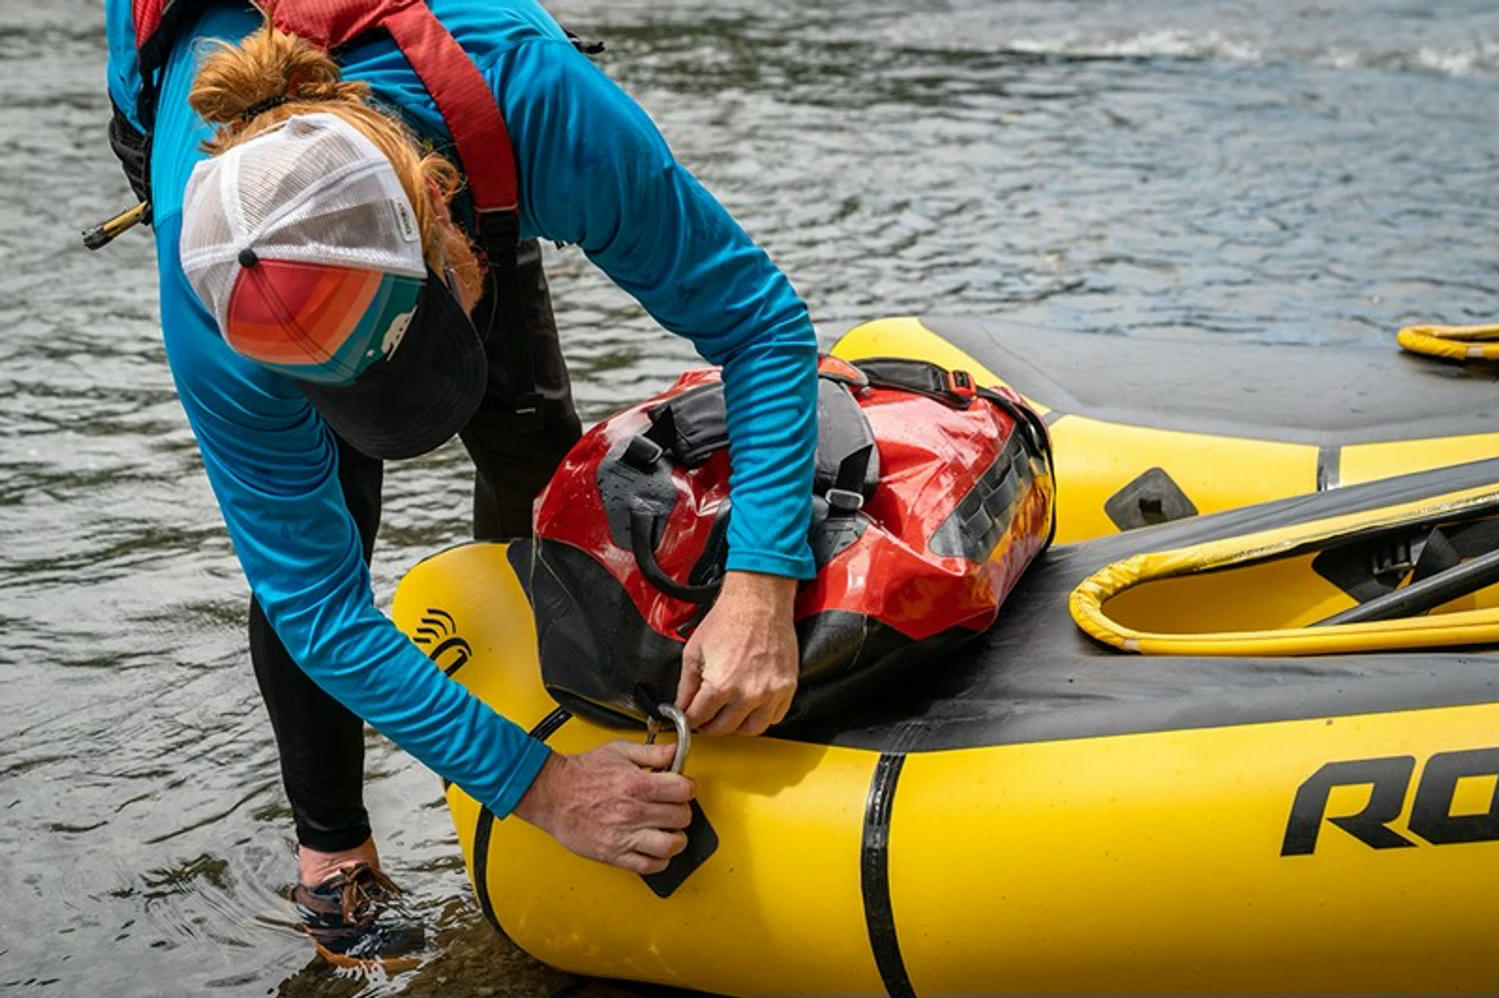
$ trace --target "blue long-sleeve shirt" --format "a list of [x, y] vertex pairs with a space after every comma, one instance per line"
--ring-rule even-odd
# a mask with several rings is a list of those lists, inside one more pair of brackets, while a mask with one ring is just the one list
[[[516, 158], [522, 234], [575, 244], [666, 328], [689, 338], [708, 361], [724, 366], [734, 473], [729, 569], [806, 578], [814, 573], [806, 538], [815, 433], [815, 339], [805, 308], [784, 276], [672, 155], [647, 114], [574, 48], [553, 20], [532, 0], [432, 0], [431, 6], [489, 80], [507, 122]], [[547, 749], [440, 672], [375, 606], [357, 531], [341, 497], [332, 434], [292, 382], [231, 352], [184, 277], [178, 253], [183, 190], [211, 129], [186, 104], [205, 37], [236, 41], [260, 26], [260, 15], [245, 5], [210, 5], [175, 46], [165, 69], [154, 129], [152, 184], [164, 339], [175, 383], [243, 571], [266, 616], [296, 662], [325, 690], [421, 761], [503, 816], [521, 799], [547, 755]], [[384, 37], [340, 56], [346, 78], [367, 81], [383, 102], [396, 106], [423, 135], [447, 138], [441, 117], [407, 61]], [[130, 0], [107, 0], [111, 95], [133, 117], [138, 78]]]

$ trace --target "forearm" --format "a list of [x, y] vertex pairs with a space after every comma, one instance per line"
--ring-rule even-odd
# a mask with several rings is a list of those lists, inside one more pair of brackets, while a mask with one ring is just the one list
[[723, 584], [716, 601], [737, 603], [758, 613], [772, 615], [789, 615], [792, 611], [798, 587], [798, 580], [787, 576], [748, 571], [730, 570], [725, 573]]
[[725, 366], [724, 376], [732, 468], [728, 569], [803, 579], [816, 574], [807, 537], [810, 524], [812, 483], [817, 442], [816, 411], [816, 344], [804, 316], [801, 328], [789, 326], [768, 333], [735, 353]]
[[[244, 573], [269, 621], [295, 662], [321, 687], [429, 767], [501, 814], [513, 807], [544, 758], [546, 749], [446, 677], [375, 606], [362, 546], [341, 488], [334, 439], [293, 386], [233, 355], [217, 336], [201, 307], [184, 289], [180, 269], [162, 268], [164, 335], [182, 403], [200, 445], [204, 466]], [[167, 218], [158, 238], [175, 238], [176, 218]]]
[[501, 818], [511, 811], [527, 790], [548, 755], [548, 749], [441, 671], [388, 620], [370, 605], [366, 613], [344, 623], [332, 622], [320, 633], [302, 633], [300, 623], [289, 618], [282, 621], [289, 650], [300, 645], [299, 664], [319, 686], [438, 775], [454, 783]]

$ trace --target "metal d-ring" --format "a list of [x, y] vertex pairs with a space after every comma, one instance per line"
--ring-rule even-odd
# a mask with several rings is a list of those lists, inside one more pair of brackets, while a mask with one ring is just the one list
[[[685, 714], [673, 704], [659, 704], [657, 708], [658, 713], [671, 721], [675, 729], [677, 738], [675, 755], [668, 771], [680, 774], [684, 767], [691, 743], [691, 730]], [[646, 744], [653, 744], [661, 728], [661, 722], [654, 717], [647, 721]]]

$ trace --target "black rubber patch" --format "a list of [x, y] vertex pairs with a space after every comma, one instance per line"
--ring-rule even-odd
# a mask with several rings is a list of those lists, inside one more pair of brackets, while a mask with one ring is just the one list
[[1199, 513], [1197, 508], [1169, 475], [1162, 468], [1156, 467], [1148, 470], [1122, 488], [1104, 504], [1105, 513], [1121, 532], [1195, 516]]
[[690, 804], [692, 815], [691, 821], [686, 831], [687, 845], [684, 851], [671, 859], [665, 869], [655, 874], [642, 875], [642, 879], [659, 898], [667, 898], [718, 849], [719, 839], [698, 802], [694, 800]]
[[884, 753], [878, 761], [867, 798], [861, 867], [861, 884], [868, 932], [875, 960], [888, 994], [897, 998], [915, 994], [900, 952], [889, 889], [889, 824], [895, 791], [905, 758], [904, 754]]

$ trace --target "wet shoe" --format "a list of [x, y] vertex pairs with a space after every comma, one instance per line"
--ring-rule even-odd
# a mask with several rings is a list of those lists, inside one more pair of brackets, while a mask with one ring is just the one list
[[401, 890], [384, 873], [362, 862], [311, 888], [298, 883], [291, 896], [303, 921], [303, 926], [320, 955], [335, 966], [371, 969], [378, 967], [393, 974], [420, 964], [426, 940], [422, 924], [403, 902]]

